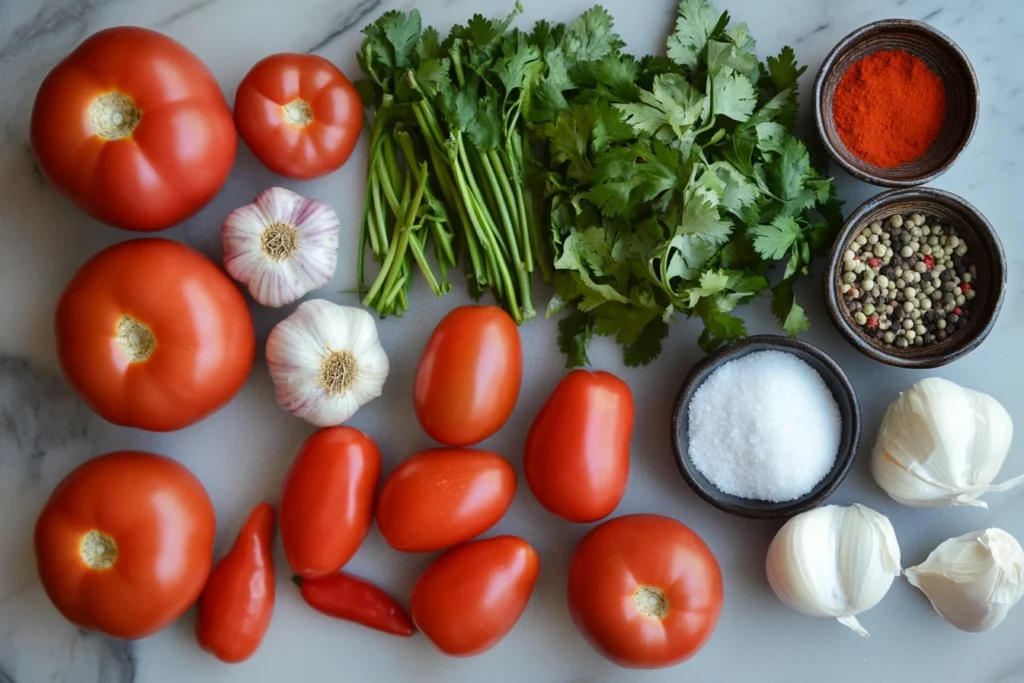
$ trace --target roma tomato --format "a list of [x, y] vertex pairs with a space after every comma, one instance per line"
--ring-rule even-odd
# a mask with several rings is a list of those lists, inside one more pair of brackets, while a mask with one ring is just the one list
[[502, 536], [466, 543], [449, 550], [428, 566], [413, 587], [409, 610], [415, 624], [443, 653], [454, 656], [470, 656], [482, 653], [496, 645], [514, 626], [526, 608], [539, 573], [539, 559], [533, 548], [522, 539], [512, 536]]
[[234, 161], [237, 142], [230, 110], [211, 72], [195, 54], [165, 35], [139, 27], [116, 27], [97, 32], [84, 41], [46, 76], [37, 94], [31, 118], [31, 144], [38, 166], [52, 185], [90, 215], [106, 223], [129, 230], [150, 231], [171, 227], [194, 215], [214, 197], [226, 181]]
[[90, 407], [102, 417], [115, 424], [155, 431], [172, 431], [191, 425], [228, 403], [242, 387], [252, 367], [255, 350], [255, 336], [247, 305], [236, 285], [202, 254], [180, 243], [164, 239], [141, 239], [115, 244], [90, 259], [68, 283], [58, 303], [55, 321], [58, 357], [65, 377]]
[[232, 549], [214, 567], [198, 603], [195, 628], [197, 641], [201, 648], [227, 663], [239, 663], [251, 657], [259, 647], [269, 627], [275, 599], [275, 579], [272, 555], [271, 537], [274, 523], [274, 513], [270, 503], [262, 502], [254, 509], [240, 532]]
[[350, 156], [359, 138], [363, 120], [363, 109], [356, 89], [340, 70], [327, 60], [316, 55], [283, 53], [269, 56], [257, 63], [242, 80], [236, 94], [234, 115], [239, 134], [260, 161], [271, 170], [283, 176], [301, 180], [316, 178], [338, 169]]
[[510, 416], [517, 400], [522, 378], [522, 352], [518, 329], [509, 315], [501, 309], [493, 306], [463, 306], [453, 310], [440, 322], [430, 338], [419, 364], [414, 382], [414, 406], [421, 425], [429, 436], [440, 443], [452, 446], [467, 446], [480, 442], [497, 432]]
[[634, 420], [634, 405], [631, 391], [626, 383], [610, 373], [575, 370], [563, 378], [534, 421], [526, 442], [524, 465], [527, 482], [539, 502], [552, 513], [572, 522], [586, 523], [601, 519], [612, 513], [625, 492], [629, 473], [630, 443]]
[[99, 456], [76, 468], [55, 488], [36, 522], [34, 540], [37, 570], [46, 594], [63, 616], [78, 627], [125, 639], [144, 638], [171, 624], [193, 604], [202, 591], [211, 569], [216, 516], [210, 499], [201, 482], [181, 464], [160, 455], [133, 451], [125, 451]]
[[428, 552], [450, 547], [471, 539], [497, 524], [511, 505], [516, 487], [515, 472], [509, 463], [499, 455], [491, 452], [465, 449], [433, 449], [416, 454], [405, 460], [387, 479], [380, 493], [377, 509], [377, 523], [388, 544], [397, 550], [409, 552]]
[[568, 585], [568, 601], [572, 619], [579, 630], [600, 653], [620, 666], [634, 668], [658, 668], [674, 665], [694, 655], [711, 636], [719, 618], [723, 597], [723, 585], [719, 564], [701, 538], [680, 522], [659, 515], [637, 514], [612, 519], [593, 529], [576, 545], [570, 563]]
[[286, 476], [278, 509], [281, 537], [287, 559], [294, 572], [302, 578], [311, 579], [333, 574], [348, 562], [364, 540], [373, 518], [374, 498], [381, 471], [381, 456], [377, 445], [371, 438], [359, 431], [348, 427], [331, 427], [316, 432], [304, 443]]

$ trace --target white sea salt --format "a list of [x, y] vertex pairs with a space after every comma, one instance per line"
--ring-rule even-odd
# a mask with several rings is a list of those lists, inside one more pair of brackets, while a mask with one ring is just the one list
[[793, 354], [770, 350], [752, 353], [729, 362], [716, 369], [695, 392], [689, 406], [689, 457], [696, 469], [722, 492], [747, 499], [775, 502], [792, 501], [808, 493], [832, 470], [838, 452], [842, 426], [840, 413], [833, 395], [815, 369]]

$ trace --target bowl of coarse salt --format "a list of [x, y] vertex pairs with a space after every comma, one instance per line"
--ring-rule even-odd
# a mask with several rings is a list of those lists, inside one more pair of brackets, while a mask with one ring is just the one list
[[705, 358], [691, 369], [677, 398], [672, 420], [672, 442], [681, 475], [699, 496], [721, 510], [742, 517], [766, 519], [787, 518], [822, 504], [838, 487], [852, 466], [860, 440], [860, 413], [855, 391], [844, 371], [826, 354], [812, 344], [782, 336], [766, 335], [743, 339]]

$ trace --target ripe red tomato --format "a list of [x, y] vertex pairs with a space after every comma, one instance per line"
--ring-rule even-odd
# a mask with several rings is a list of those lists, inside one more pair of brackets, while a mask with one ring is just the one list
[[493, 306], [462, 306], [451, 311], [438, 325], [428, 342], [418, 367], [414, 385], [414, 406], [421, 425], [429, 436], [440, 443], [452, 446], [467, 446], [480, 442], [497, 432], [510, 416], [517, 400], [522, 378], [522, 352], [518, 329], [509, 315], [501, 309]]
[[601, 654], [620, 666], [634, 668], [661, 668], [679, 663], [696, 653], [710, 637], [717, 623], [723, 600], [722, 576], [718, 563], [700, 537], [680, 522], [660, 515], [638, 514], [612, 519], [591, 530], [574, 549], [569, 567], [568, 602], [572, 618], [578, 629]]
[[377, 523], [383, 535], [391, 547], [405, 552], [429, 552], [453, 546], [473, 538], [497, 524], [511, 505], [516, 487], [516, 475], [510, 464], [499, 455], [491, 452], [465, 449], [433, 449], [416, 454], [404, 461], [387, 479], [380, 493], [377, 509]]
[[612, 513], [624, 495], [629, 475], [630, 442], [634, 420], [634, 405], [631, 391], [626, 383], [610, 373], [575, 370], [563, 378], [537, 416], [527, 438], [524, 459], [524, 468], [528, 484], [538, 500], [547, 510], [569, 521], [583, 523], [596, 521]]
[[496, 645], [514, 626], [527, 606], [539, 573], [539, 559], [533, 548], [522, 539], [511, 535], [464, 543], [444, 553], [427, 568], [414, 585], [410, 603], [410, 612], [416, 626], [444, 653], [453, 656], [470, 656], [482, 653]]
[[36, 96], [31, 118], [31, 144], [38, 166], [51, 184], [88, 214], [108, 224], [131, 230], [150, 231], [172, 227], [198, 212], [217, 194], [229, 175], [235, 157], [237, 141], [230, 110], [211, 72], [196, 55], [169, 37], [147, 29], [126, 26], [102, 30], [89, 37], [47, 74]]
[[254, 361], [255, 335], [247, 305], [237, 286], [202, 254], [182, 244], [166, 239], [137, 239], [113, 245], [90, 259], [67, 285], [57, 305], [55, 324], [58, 356], [66, 379], [88, 405], [104, 419], [119, 425], [155, 431], [173, 431], [197, 422], [229, 402], [244, 385]]
[[316, 55], [283, 53], [269, 56], [257, 63], [243, 79], [237, 90], [234, 115], [239, 134], [260, 161], [272, 171], [289, 178], [308, 180], [327, 174], [341, 167], [350, 156], [359, 138], [363, 120], [363, 109], [356, 89], [340, 70], [327, 60]]
[[274, 522], [274, 511], [269, 503], [263, 502], [254, 509], [240, 532], [232, 549], [214, 567], [197, 605], [195, 629], [197, 642], [206, 651], [227, 663], [239, 663], [251, 657], [259, 647], [269, 627], [275, 600], [275, 581], [271, 539]]
[[307, 579], [322, 577], [336, 572], [350, 560], [365, 538], [373, 518], [374, 498], [381, 470], [381, 456], [377, 445], [370, 437], [355, 429], [341, 426], [323, 429], [313, 434], [303, 445], [286, 476], [279, 505], [279, 518], [281, 537], [287, 559], [295, 574]]
[[63, 616], [78, 627], [125, 639], [143, 638], [168, 626], [186, 611], [201, 593], [210, 572], [215, 532], [215, 518], [212, 502], [200, 481], [182, 465], [164, 456], [125, 450], [97, 457], [77, 467], [55, 488], [36, 522], [34, 542], [37, 570], [46, 594]]

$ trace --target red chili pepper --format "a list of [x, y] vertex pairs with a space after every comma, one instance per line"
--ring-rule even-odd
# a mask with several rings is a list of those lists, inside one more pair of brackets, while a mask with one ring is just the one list
[[354, 622], [370, 628], [403, 637], [412, 636], [416, 630], [412, 621], [403, 607], [380, 588], [362, 579], [343, 572], [316, 579], [303, 579], [297, 576], [293, 577], [293, 582], [300, 587], [302, 596], [311, 607], [328, 616]]
[[878, 326], [879, 320], [877, 315], [872, 315], [867, 318], [867, 327], [874, 328]]
[[964, 282], [959, 285], [962, 291], [964, 292], [971, 291], [973, 286], [969, 283]]
[[934, 268], [935, 263], [935, 258], [931, 255], [924, 255], [923, 259], [926, 265], [929, 270]]
[[962, 315], [962, 311], [961, 307], [956, 307], [953, 312], [958, 316]]
[[875, 268], [879, 267], [881, 263], [880, 259], [873, 257], [869, 259], [868, 263], [870, 267]]
[[221, 559], [213, 569], [198, 603], [195, 629], [197, 641], [202, 648], [224, 662], [237, 663], [248, 659], [258, 648], [269, 626], [275, 598], [275, 585], [271, 538], [274, 522], [274, 511], [269, 503], [262, 502], [253, 510], [229, 553]]

